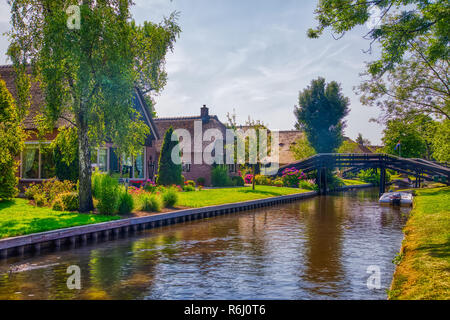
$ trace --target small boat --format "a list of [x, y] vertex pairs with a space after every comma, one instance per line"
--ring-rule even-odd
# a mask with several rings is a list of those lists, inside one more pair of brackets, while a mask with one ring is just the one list
[[411, 193], [403, 192], [390, 192], [382, 194], [382, 195], [379, 200], [379, 203], [384, 204], [390, 204], [402, 206], [412, 206], [413, 202], [413, 197]]

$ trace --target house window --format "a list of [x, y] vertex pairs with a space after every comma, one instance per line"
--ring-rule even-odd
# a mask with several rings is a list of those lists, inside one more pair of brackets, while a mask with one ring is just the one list
[[191, 164], [185, 163], [183, 163], [182, 166], [182, 171], [185, 172], [190, 172], [191, 170]]
[[124, 154], [119, 157], [116, 153], [116, 149], [111, 149], [111, 159], [110, 164], [111, 176], [117, 178], [140, 179], [145, 178], [145, 147], [136, 157], [126, 156]]
[[92, 167], [97, 168], [101, 171], [104, 172], [108, 172], [108, 148], [96, 148], [91, 150], [91, 163]]
[[27, 143], [22, 153], [21, 172], [21, 177], [24, 179], [47, 179], [51, 178], [55, 176], [55, 167], [52, 152], [50, 148], [48, 148], [47, 144]]
[[228, 167], [228, 171], [231, 173], [233, 173], [237, 172], [237, 165], [235, 164], [229, 164]]

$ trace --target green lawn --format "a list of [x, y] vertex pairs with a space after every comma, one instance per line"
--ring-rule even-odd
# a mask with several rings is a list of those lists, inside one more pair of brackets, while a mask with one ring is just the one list
[[3, 238], [28, 234], [76, 226], [96, 223], [119, 219], [119, 216], [108, 216], [92, 214], [83, 214], [71, 212], [64, 212], [54, 211], [47, 207], [36, 207], [28, 203], [28, 200], [16, 198], [10, 201], [0, 202], [0, 238]]
[[189, 192], [184, 192], [179, 194], [179, 201], [177, 205], [196, 208], [200, 207], [225, 204], [229, 203], [260, 199], [293, 194], [307, 192], [311, 191], [300, 189], [257, 185], [254, 192], [251, 187], [235, 188], [211, 189], [205, 189], [201, 191]]
[[344, 182], [346, 186], [356, 185], [360, 185], [367, 184], [367, 182], [362, 181], [358, 180], [346, 179], [342, 179]]
[[405, 236], [400, 257], [400, 262], [396, 269], [389, 295], [389, 299], [406, 299], [410, 300], [423, 299], [450, 299], [450, 187], [418, 190], [415, 199], [415, 206], [407, 223], [404, 230]]

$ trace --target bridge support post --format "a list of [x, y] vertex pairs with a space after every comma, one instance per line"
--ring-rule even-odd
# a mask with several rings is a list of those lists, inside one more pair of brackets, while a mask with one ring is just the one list
[[380, 169], [380, 184], [379, 182], [380, 191], [379, 189], [380, 197], [384, 192], [385, 194], [385, 182], [386, 170], [384, 166], [381, 166]]

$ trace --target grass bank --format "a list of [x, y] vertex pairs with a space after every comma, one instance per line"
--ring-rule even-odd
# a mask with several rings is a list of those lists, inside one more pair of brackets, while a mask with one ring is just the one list
[[[113, 216], [94, 214], [82, 214], [74, 212], [65, 212], [55, 211], [48, 207], [36, 207], [30, 204], [28, 200], [16, 198], [10, 201], [0, 202], [0, 238], [12, 237], [64, 228], [103, 222], [120, 219], [120, 216]], [[310, 191], [299, 189], [274, 187], [270, 186], [256, 186], [256, 190], [253, 191], [251, 187], [237, 188], [213, 189], [205, 189], [201, 191], [189, 192], [182, 192], [178, 193], [179, 199], [177, 206], [194, 208], [260, 199], [300, 193]]]
[[312, 191], [302, 189], [278, 187], [258, 185], [253, 191], [251, 187], [235, 188], [213, 189], [205, 189], [201, 191], [179, 193], [179, 200], [178, 205], [182, 206], [195, 208], [208, 206], [225, 204], [245, 201], [254, 200], [293, 194]]
[[109, 216], [93, 214], [82, 214], [74, 212], [65, 212], [55, 211], [48, 207], [36, 207], [32, 205], [25, 199], [16, 198], [10, 201], [0, 202], [0, 238], [11, 237], [52, 230], [102, 222], [119, 219], [119, 216]]
[[348, 179], [342, 179], [342, 180], [346, 186], [357, 185], [363, 185], [368, 183], [363, 181], [358, 180]]
[[450, 187], [440, 188], [418, 190], [415, 199], [415, 205], [410, 217], [404, 229], [405, 237], [399, 258], [400, 262], [397, 266], [388, 299], [407, 299], [411, 300], [424, 299], [428, 300], [445, 299], [450, 299]]

